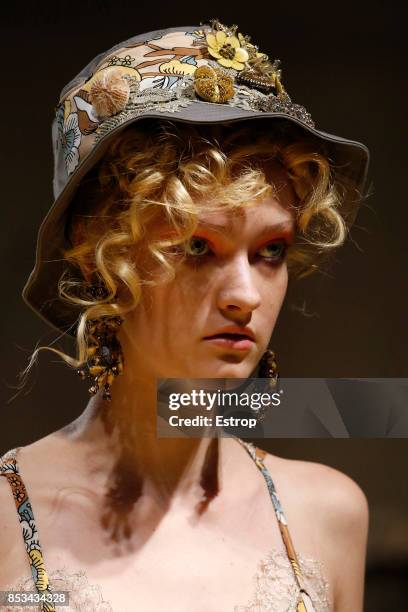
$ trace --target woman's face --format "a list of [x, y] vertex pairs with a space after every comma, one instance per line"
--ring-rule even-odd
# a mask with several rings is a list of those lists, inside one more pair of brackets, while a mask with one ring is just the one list
[[[294, 240], [295, 222], [291, 207], [296, 199], [285, 170], [275, 164], [270, 171], [270, 178], [277, 188], [278, 196], [270, 195], [252, 207], [242, 209], [240, 213], [205, 212], [205, 205], [200, 214], [198, 227], [188, 244], [189, 255], [177, 268], [176, 278], [154, 287], [144, 286], [142, 300], [136, 309], [126, 316], [120, 332], [125, 361], [141, 376], [151, 375], [160, 378], [247, 378], [253, 371], [268, 345], [287, 290], [288, 275], [284, 249]], [[252, 338], [215, 340], [208, 337], [221, 332], [226, 327], [239, 332], [252, 334]]]

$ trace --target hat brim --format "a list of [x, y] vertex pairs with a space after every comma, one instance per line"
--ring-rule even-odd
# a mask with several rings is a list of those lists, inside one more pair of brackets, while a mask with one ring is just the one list
[[264, 121], [279, 120], [293, 123], [315, 137], [326, 146], [328, 157], [334, 168], [335, 175], [341, 183], [343, 192], [343, 204], [347, 212], [347, 222], [349, 226], [354, 222], [359, 202], [365, 192], [369, 162], [369, 150], [364, 144], [320, 131], [287, 114], [268, 112], [250, 111], [230, 106], [196, 101], [176, 113], [149, 111], [131, 118], [116, 127], [99, 140], [87, 157], [79, 164], [54, 202], [40, 226], [37, 239], [35, 265], [22, 291], [22, 298], [29, 307], [49, 325], [58, 330], [75, 337], [75, 325], [80, 314], [80, 309], [58, 297], [58, 282], [62, 274], [69, 266], [68, 262], [62, 258], [62, 249], [69, 247], [64, 231], [67, 210], [81, 180], [102, 157], [112, 140], [122, 131], [132, 123], [146, 119], [168, 119], [174, 122], [208, 124], [260, 120]]

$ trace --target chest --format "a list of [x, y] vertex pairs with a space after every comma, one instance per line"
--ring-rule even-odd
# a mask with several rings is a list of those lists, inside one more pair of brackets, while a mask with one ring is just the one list
[[107, 605], [107, 610], [114, 612], [150, 612], [154, 610], [185, 612], [193, 610], [199, 612], [232, 612], [238, 603], [245, 603], [252, 597], [254, 588], [253, 580], [257, 563], [259, 559], [257, 555], [249, 558], [241, 557], [226, 563], [223, 556], [215, 557], [212, 564], [203, 564], [200, 554], [192, 550], [188, 559], [176, 553], [171, 557], [163, 558], [155, 563], [143, 562], [141, 557], [124, 567], [120, 564], [111, 563], [108, 570], [108, 565], [78, 571], [73, 564], [62, 569], [50, 573], [50, 583], [54, 589], [69, 590], [70, 594], [72, 609], [81, 609], [80, 605], [87, 601]]
[[[56, 590], [69, 590], [73, 609], [81, 609], [90, 598], [99, 599], [96, 609], [125, 612], [136, 610], [140, 612], [164, 609], [169, 612], [175, 611], [232, 612], [237, 604], [244, 604], [254, 596], [255, 576], [263, 559], [274, 549], [282, 548], [280, 534], [270, 506], [261, 500], [248, 512], [248, 505], [227, 508], [222, 499], [212, 501], [213, 505], [206, 515], [198, 518], [192, 510], [180, 509], [161, 515], [154, 512], [146, 514], [147, 509], [124, 516], [118, 516], [103, 509], [88, 496], [72, 491], [69, 495], [60, 497], [51, 504], [37, 502], [36, 508], [42, 508], [43, 512], [37, 512], [37, 523], [46, 566], [52, 587]], [[287, 561], [287, 574], [293, 588], [296, 587], [291, 568]]]
[[[59, 567], [49, 572], [50, 584], [55, 591], [69, 591], [69, 606], [65, 607], [66, 612], [80, 611], [85, 612], [125, 612], [136, 609], [141, 612], [162, 609], [170, 611], [242, 612], [296, 612], [299, 590], [293, 575], [293, 570], [284, 551], [272, 549], [263, 559], [256, 558], [258, 562], [255, 574], [250, 562], [251, 554], [248, 550], [246, 557], [231, 563], [223, 563], [217, 558], [211, 567], [196, 567], [195, 562], [201, 562], [199, 554], [193, 553], [188, 567], [182, 566], [182, 574], [178, 573], [180, 564], [163, 564], [157, 569], [153, 567], [139, 567], [128, 564], [127, 568], [110, 566], [111, 573], [106, 573], [107, 565], [102, 563], [97, 567], [78, 570], [74, 563], [70, 566]], [[314, 612], [330, 612], [332, 596], [318, 562], [299, 554], [299, 564], [302, 570], [306, 587], [312, 598]], [[20, 590], [32, 590], [31, 577], [14, 587]]]
[[[149, 501], [128, 513], [120, 514], [111, 512], [96, 494], [94, 488], [75, 482], [65, 486], [53, 486], [48, 478], [46, 486], [32, 487], [31, 503], [35, 509], [36, 529], [30, 536], [39, 538], [52, 590], [69, 590], [71, 603], [66, 612], [73, 610], [107, 612], [165, 609], [169, 611], [243, 612], [295, 610], [298, 588], [291, 565], [283, 548], [281, 536], [272, 506], [264, 491], [239, 492], [239, 499], [222, 495], [214, 499], [204, 515], [198, 516], [190, 506], [177, 506], [160, 513]], [[324, 601], [326, 594], [318, 565], [301, 563], [304, 574], [309, 577], [308, 588], [316, 591], [315, 601]], [[27, 575], [27, 560], [22, 553], [11, 556], [18, 563], [10, 575]], [[33, 588], [30, 577], [21, 587], [27, 591]], [[330, 609], [322, 606], [317, 611]]]

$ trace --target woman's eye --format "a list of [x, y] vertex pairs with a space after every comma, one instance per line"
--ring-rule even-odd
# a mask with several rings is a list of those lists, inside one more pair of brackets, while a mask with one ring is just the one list
[[205, 255], [210, 251], [210, 248], [207, 241], [203, 238], [199, 237], [194, 237], [186, 242], [186, 251], [188, 255], [196, 256]]
[[[257, 253], [265, 260], [271, 262], [275, 262], [284, 259], [287, 247], [287, 243], [284, 241], [275, 241], [268, 244], [261, 248]], [[188, 256], [197, 257], [209, 255], [212, 251], [207, 240], [201, 237], [196, 236], [189, 239], [185, 244], [185, 250]]]
[[287, 245], [285, 241], [281, 241], [279, 242], [273, 242], [266, 245], [258, 251], [265, 260], [275, 261], [283, 259], [286, 253]]

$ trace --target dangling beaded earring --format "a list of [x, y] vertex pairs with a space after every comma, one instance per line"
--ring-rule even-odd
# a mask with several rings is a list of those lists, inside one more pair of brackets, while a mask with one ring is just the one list
[[[110, 388], [116, 376], [122, 374], [123, 370], [124, 358], [120, 343], [116, 335], [117, 330], [124, 321], [120, 316], [106, 316], [99, 319], [88, 320], [86, 326], [86, 331], [88, 338], [88, 344], [86, 364], [80, 367], [77, 372], [82, 380], [90, 378], [94, 384], [89, 389], [90, 395], [95, 395], [100, 388], [104, 387], [103, 400], [111, 400]], [[107, 290], [102, 283], [98, 282], [88, 288], [89, 294], [94, 298], [102, 298], [107, 296]]]
[[[268, 349], [263, 355], [259, 363], [259, 367], [258, 378], [269, 378], [267, 386], [269, 390], [274, 390], [277, 386], [279, 376], [275, 354], [272, 350]], [[263, 405], [256, 413], [257, 420], [258, 422], [264, 419], [267, 409], [267, 407]]]
[[277, 366], [276, 357], [274, 351], [267, 349], [263, 355], [259, 363], [259, 378], [269, 378], [268, 385], [271, 389], [276, 388], [279, 376]]

